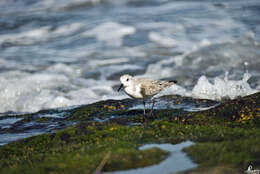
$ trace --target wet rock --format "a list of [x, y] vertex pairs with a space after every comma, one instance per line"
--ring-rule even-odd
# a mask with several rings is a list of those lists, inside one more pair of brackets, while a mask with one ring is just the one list
[[[111, 100], [103, 101], [66, 110], [66, 114], [61, 118], [63, 122], [74, 122], [74, 124], [69, 126], [65, 129], [41, 135], [10, 143], [4, 146], [0, 147], [0, 173], [93, 173], [107, 154], [112, 153], [101, 171], [115, 171], [147, 166], [158, 163], [168, 157], [167, 153], [159, 149], [154, 149], [142, 152], [138, 149], [141, 145], [149, 143], [170, 143], [175, 144], [187, 140], [192, 140], [196, 144], [185, 149], [185, 150], [195, 162], [199, 164], [199, 168], [213, 168], [212, 171], [215, 171], [214, 167], [228, 165], [232, 171], [242, 170], [250, 164], [260, 164], [260, 149], [259, 145], [260, 139], [260, 101], [259, 103], [260, 92], [249, 96], [219, 103], [207, 100], [200, 100], [178, 96], [164, 96], [158, 99], [157, 103], [157, 107], [153, 115], [143, 115], [141, 101], [129, 99], [119, 100]], [[38, 119], [37, 114], [28, 114], [21, 116], [25, 119], [19, 121], [26, 123], [33, 121], [38, 122], [51, 121], [48, 119], [44, 120]], [[202, 108], [206, 110], [189, 111], [177, 106], [183, 103]], [[47, 111], [38, 112], [42, 114], [51, 114], [59, 111], [51, 110], [50, 113]]]

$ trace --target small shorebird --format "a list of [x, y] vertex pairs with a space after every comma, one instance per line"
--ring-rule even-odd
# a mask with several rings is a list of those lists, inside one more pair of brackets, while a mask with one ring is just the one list
[[[168, 81], [156, 80], [144, 78], [136, 78], [130, 75], [126, 74], [120, 77], [121, 84], [118, 90], [118, 93], [122, 87], [123, 87], [126, 94], [131, 97], [137, 99], [141, 99], [143, 100], [144, 110], [144, 115], [146, 114], [145, 107], [145, 99], [150, 99], [164, 89], [169, 87], [174, 84], [178, 82], [176, 81]], [[152, 114], [155, 101], [153, 98], [152, 103], [152, 108], [150, 114]]]

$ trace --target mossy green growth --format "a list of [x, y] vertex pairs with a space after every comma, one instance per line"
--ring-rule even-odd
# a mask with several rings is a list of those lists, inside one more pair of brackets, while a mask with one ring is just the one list
[[[115, 103], [104, 107], [105, 102], [96, 104], [97, 108], [91, 105], [92, 109], [88, 112], [86, 107], [71, 111], [74, 120], [77, 116], [81, 116], [77, 124], [66, 129], [52, 133], [36, 136], [8, 144], [0, 148], [0, 173], [74, 173], [93, 173], [99, 165], [103, 158], [111, 151], [111, 154], [102, 171], [111, 171], [142, 167], [158, 163], [167, 157], [168, 153], [158, 149], [152, 149], [144, 151], [137, 150], [139, 146], [149, 143], [170, 143], [175, 144], [187, 140], [193, 140], [196, 144], [184, 150], [201, 166], [213, 166], [225, 164], [234, 168], [245, 169], [248, 164], [260, 164], [260, 150], [259, 146], [260, 134], [260, 123], [258, 113], [260, 103], [258, 99], [259, 93], [247, 100], [243, 98], [234, 102], [243, 106], [235, 105], [238, 110], [228, 107], [232, 101], [210, 110], [206, 111], [190, 113], [182, 112], [176, 112], [176, 110], [164, 110], [156, 111], [153, 117], [144, 117], [141, 111], [134, 112], [126, 110], [120, 110], [122, 103]], [[98, 116], [102, 116], [102, 112], [106, 116], [116, 115], [116, 117], [105, 122], [95, 122], [88, 119]], [[242, 113], [252, 113], [252, 119], [248, 119], [241, 121]], [[246, 112], [242, 112], [244, 108], [247, 108]]]
[[8, 144], [0, 149], [1, 156], [0, 167], [1, 168], [0, 173], [80, 173], [93, 173], [107, 152], [112, 152], [110, 159], [103, 170], [111, 171], [121, 169], [125, 169], [148, 166], [159, 162], [167, 157], [168, 153], [156, 148], [143, 151], [138, 150], [138, 144], [135, 139], [137, 139], [141, 142], [138, 132], [144, 130], [144, 127], [128, 127], [115, 124], [103, 125], [90, 125], [83, 123], [79, 126], [71, 127], [62, 131], [58, 131], [54, 134], [47, 134], [29, 138], [21, 141]]
[[[195, 145], [189, 148], [185, 149], [186, 152], [192, 156], [195, 162], [200, 163], [201, 167], [206, 166], [214, 166], [219, 165], [228, 164], [234, 167], [240, 167], [247, 168], [249, 164], [253, 164], [258, 165], [260, 161], [259, 156], [260, 158], [260, 147], [259, 143], [260, 141], [260, 137], [258, 136], [259, 137], [240, 138], [238, 139], [219, 142], [210, 142], [198, 143]], [[256, 130], [259, 131], [259, 129]]]
[[53, 172], [60, 173], [93, 173], [106, 153], [113, 152], [104, 169], [106, 171], [110, 171], [141, 167], [157, 163], [167, 157], [167, 152], [157, 149], [153, 149], [145, 151], [139, 151], [138, 148], [141, 144], [154, 142], [161, 143], [169, 142], [173, 144], [189, 139], [199, 143], [186, 150], [195, 160], [195, 161], [204, 165], [229, 164], [238, 167], [246, 165], [250, 162], [260, 162], [259, 156], [260, 150], [257, 143], [260, 138], [260, 128], [256, 127], [249, 129], [238, 127], [232, 128], [227, 126], [215, 125], [208, 126], [202, 125], [192, 125], [173, 122], [166, 120], [155, 120], [145, 125], [128, 127], [115, 124], [104, 124], [96, 123], [95, 126], [86, 124], [78, 125], [53, 134], [47, 134], [34, 137], [21, 141], [8, 144], [0, 149], [1, 157], [0, 166], [1, 168], [0, 173], [49, 173]]

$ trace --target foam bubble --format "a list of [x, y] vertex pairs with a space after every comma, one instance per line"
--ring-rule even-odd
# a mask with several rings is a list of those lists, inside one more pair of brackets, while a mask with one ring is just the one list
[[70, 34], [79, 30], [82, 28], [83, 28], [83, 23], [80, 23], [76, 22], [74, 23], [68, 24], [60, 26], [54, 30], [52, 34], [55, 36], [62, 36]]
[[224, 79], [217, 77], [214, 79], [214, 83], [209, 82], [209, 80], [205, 77], [207, 76], [201, 76], [198, 81], [196, 85], [194, 87], [191, 93], [193, 97], [205, 99], [219, 100], [227, 98], [232, 99], [236, 98], [239, 96], [244, 96], [252, 94], [258, 92], [258, 90], [252, 89], [248, 83], [247, 82], [251, 76], [250, 74], [246, 73], [244, 75], [242, 79], [237, 81], [228, 79], [228, 74], [227, 72]]
[[55, 64], [49, 67], [44, 71], [46, 72], [56, 74], [65, 74], [66, 76], [73, 77], [79, 77], [79, 76], [81, 73], [81, 69], [77, 68], [73, 68], [72, 66], [68, 66], [64, 64], [60, 63], [56, 63], [58, 64]]
[[36, 29], [27, 30], [25, 31], [21, 31], [17, 33], [7, 34], [1, 35], [0, 39], [0, 43], [9, 43], [23, 45], [28, 45], [39, 42], [48, 40], [52, 38], [59, 37], [67, 35], [69, 35], [74, 32], [77, 31], [83, 27], [83, 24], [79, 23], [74, 23], [70, 24], [64, 25], [58, 27], [55, 29], [53, 29], [49, 26], [40, 27]]
[[129, 61], [129, 58], [125, 58], [121, 57], [123, 58], [114, 58], [110, 59], [94, 60], [90, 61], [89, 65], [93, 67], [100, 66], [115, 64], [125, 63]]
[[25, 45], [34, 43], [36, 41], [45, 40], [45, 37], [42, 36], [47, 36], [49, 32], [50, 27], [42, 27], [40, 28], [34, 29], [26, 31], [20, 32], [21, 33], [8, 34], [2, 35], [0, 38], [0, 43], [6, 43], [4, 42], [10, 43], [21, 44]]
[[205, 76], [204, 75], [199, 78], [196, 84], [193, 88], [192, 90], [185, 89], [184, 87], [180, 86], [177, 84], [175, 84], [168, 88], [162, 91], [154, 97], [159, 97], [165, 95], [179, 95], [188, 97], [192, 97], [202, 99], [208, 99], [213, 100], [220, 101], [223, 99], [234, 99], [241, 96], [241, 97], [249, 95], [254, 93], [259, 92], [259, 90], [251, 88], [248, 82], [251, 76], [248, 72], [246, 72], [241, 80], [229, 80], [228, 77], [228, 73], [226, 73], [224, 78], [223, 79], [219, 77], [215, 77], [213, 83], [211, 83], [209, 79]]
[[150, 40], [151, 40], [156, 43], [157, 43], [162, 46], [167, 47], [175, 47], [177, 46], [177, 42], [173, 39], [169, 37], [161, 35], [160, 33], [154, 32], [150, 32], [148, 36]]
[[20, 71], [11, 71], [3, 73], [0, 73], [0, 106], [1, 104], [0, 113], [9, 111], [20, 112], [35, 112], [44, 109], [63, 107], [92, 103], [104, 99], [120, 99], [124, 97], [113, 90], [112, 86], [113, 86], [118, 82], [102, 80], [87, 79], [81, 78], [81, 70], [70, 65], [60, 64], [55, 64], [42, 71], [33, 73], [33, 74]]
[[178, 95], [185, 96], [189, 96], [188, 93], [189, 95], [189, 91], [183, 87], [180, 86], [176, 84], [175, 84], [170, 87], [162, 91], [154, 97], [158, 97], [166, 95]]
[[[55, 97], [59, 96], [55, 88], [63, 85], [68, 83], [69, 79], [65, 76], [60, 74], [61, 75], [54, 75], [41, 73], [32, 75], [28, 73], [22, 73], [19, 75], [15, 73], [11, 73], [1, 74], [0, 79], [1, 83], [0, 88], [1, 89], [0, 94], [1, 99], [0, 103], [2, 107], [0, 108], [0, 112], [12, 111], [29, 112], [37, 111], [41, 109], [48, 108], [48, 103], [52, 103], [54, 101]], [[62, 105], [56, 105], [57, 107]]]
[[133, 34], [137, 31], [136, 30], [134, 27], [130, 26], [128, 26], [113, 22], [108, 22], [101, 24], [91, 30], [87, 31], [81, 35], [90, 37], [92, 36], [96, 37], [97, 40], [105, 42], [108, 45], [117, 47], [122, 45], [122, 39], [124, 36]]
[[60, 10], [69, 9], [77, 7], [80, 7], [90, 5], [95, 5], [100, 3], [102, 1], [100, 0], [76, 0], [70, 1], [72, 0], [47, 0], [38, 2], [37, 3], [34, 8], [45, 9]]

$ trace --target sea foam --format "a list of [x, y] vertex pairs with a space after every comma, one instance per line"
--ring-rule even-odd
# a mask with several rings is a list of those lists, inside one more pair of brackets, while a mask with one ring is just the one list
[[238, 97], [241, 97], [253, 94], [259, 91], [259, 90], [251, 88], [249, 83], [248, 82], [251, 76], [248, 72], [244, 73], [244, 74], [241, 80], [232, 80], [228, 78], [228, 73], [226, 72], [224, 78], [219, 77], [215, 77], [212, 83], [207, 77], [203, 75], [199, 78], [194, 87], [190, 90], [184, 88], [176, 84], [165, 90], [156, 96], [157, 97], [164, 95], [170, 95], [175, 94], [183, 96], [191, 97], [201, 99], [208, 99], [212, 100], [219, 101], [227, 99], [234, 99]]
[[244, 96], [252, 94], [258, 92], [258, 90], [254, 89], [252, 89], [248, 83], [248, 79], [249, 80], [251, 76], [248, 72], [244, 74], [242, 79], [240, 80], [229, 80], [228, 77], [228, 73], [226, 73], [224, 79], [217, 77], [215, 78], [213, 83], [210, 82], [206, 77], [207, 76], [201, 76], [198, 81], [197, 83], [192, 90], [191, 95], [194, 97], [199, 98], [216, 100], [229, 99], [234, 99], [240, 96]]

